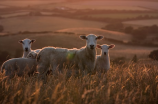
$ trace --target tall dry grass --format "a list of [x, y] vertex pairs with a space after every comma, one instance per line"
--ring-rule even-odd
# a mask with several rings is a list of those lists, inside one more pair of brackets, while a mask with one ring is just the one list
[[47, 76], [48, 78], [47, 83], [43, 84], [37, 80], [37, 76], [30, 77], [26, 76], [22, 78], [18, 77], [5, 81], [3, 81], [4, 75], [0, 74], [0, 103], [3, 104], [59, 104], [124, 104], [158, 104], [158, 67], [154, 66], [141, 65], [137, 64], [129, 64], [127, 65], [112, 65], [112, 68], [105, 74], [100, 75], [97, 73], [93, 75], [89, 75], [82, 77], [70, 77], [69, 79], [65, 78], [67, 74], [62, 74], [62, 73], [57, 76], [51, 75]]

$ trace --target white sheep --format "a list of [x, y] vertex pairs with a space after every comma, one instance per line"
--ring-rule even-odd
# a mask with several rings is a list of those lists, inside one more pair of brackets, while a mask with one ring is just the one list
[[28, 75], [32, 75], [36, 70], [37, 62], [36, 64], [36, 59], [24, 58], [14, 58], [10, 59], [6, 61], [2, 64], [1, 70], [2, 74], [4, 69], [5, 71], [5, 76], [8, 76], [10, 78], [14, 77], [15, 73], [16, 74], [19, 76], [23, 76], [26, 72]]
[[37, 55], [37, 52], [36, 51], [33, 51], [29, 52], [26, 58], [35, 59], [36, 59]]
[[110, 68], [110, 64], [109, 49], [111, 49], [115, 47], [115, 45], [114, 44], [108, 45], [104, 44], [102, 45], [97, 45], [97, 48], [101, 49], [101, 54], [99, 55], [97, 55], [96, 63], [95, 67], [95, 71], [107, 72]]
[[26, 58], [29, 52], [34, 51], [38, 53], [40, 50], [40, 49], [35, 50], [31, 50], [31, 46], [33, 42], [34, 44], [35, 40], [31, 40], [26, 38], [27, 39], [21, 40], [18, 42], [21, 43], [23, 48], [23, 56], [21, 57]]
[[85, 74], [92, 71], [93, 70], [95, 65], [96, 51], [96, 44], [98, 39], [102, 39], [104, 37], [102, 36], [98, 36], [91, 34], [87, 36], [80, 36], [80, 38], [86, 40], [86, 46], [80, 49], [69, 49], [63, 48], [47, 47], [42, 49], [39, 53], [37, 57], [37, 61], [38, 65], [37, 64], [37, 69], [39, 73], [39, 77], [41, 77], [43, 78], [47, 72], [50, 66], [50, 68], [52, 68], [53, 72], [58, 67], [60, 71], [62, 69], [64, 64], [68, 66], [72, 66], [72, 65], [76, 68], [74, 69], [79, 69], [85, 72]]

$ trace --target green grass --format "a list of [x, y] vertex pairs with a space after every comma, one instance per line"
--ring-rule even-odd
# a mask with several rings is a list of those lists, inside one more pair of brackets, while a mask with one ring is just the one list
[[13, 103], [20, 104], [24, 103], [31, 104], [33, 103], [38, 104], [93, 104], [116, 104], [114, 103], [120, 104], [124, 103], [125, 104], [156, 104], [158, 101], [158, 71], [156, 66], [150, 66], [148, 67], [144, 65], [134, 64], [130, 64], [125, 67], [118, 65], [113, 65], [109, 71], [105, 74], [101, 74], [100, 78], [97, 73], [93, 75], [89, 75], [82, 77], [81, 76], [77, 78], [73, 77], [73, 76], [68, 79], [64, 78], [67, 76], [63, 73], [56, 75], [51, 75], [47, 76], [47, 83], [43, 84], [37, 80], [37, 75], [30, 77], [26, 76], [23, 78], [16, 77], [12, 79], [7, 81], [3, 81], [4, 76], [0, 73], [0, 103], [11, 104], [15, 104]]

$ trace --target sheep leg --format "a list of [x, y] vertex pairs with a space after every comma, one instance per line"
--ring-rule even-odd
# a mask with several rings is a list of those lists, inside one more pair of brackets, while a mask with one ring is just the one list
[[46, 80], [46, 75], [49, 69], [49, 65], [41, 64], [37, 66], [38, 75], [38, 79], [42, 79], [44, 82], [45, 84]]
[[5, 76], [8, 76], [6, 77], [10, 79], [14, 77], [15, 73], [14, 71], [16, 70], [12, 68], [5, 68], [8, 70], [5, 70]]

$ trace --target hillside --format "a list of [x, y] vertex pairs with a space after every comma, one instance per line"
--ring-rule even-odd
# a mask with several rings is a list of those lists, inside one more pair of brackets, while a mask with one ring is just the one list
[[118, 40], [122, 41], [127, 42], [131, 41], [131, 37], [132, 39], [131, 35], [126, 34], [124, 33], [112, 31], [102, 29], [96, 28], [68, 28], [66, 29], [58, 30], [58, 32], [71, 32], [77, 34], [91, 34], [91, 33], [99, 35], [103, 35], [104, 37], [116, 40]]
[[59, 17], [54, 17], [44, 16], [40, 17], [42, 16], [26, 16], [24, 17], [16, 17], [12, 18], [0, 19], [0, 24], [4, 26], [4, 31], [7, 32], [11, 32], [15, 33], [13, 32], [26, 31], [54, 31], [63, 29], [68, 28], [88, 28], [86, 27], [91, 28], [100, 28], [106, 25], [106, 23], [97, 22], [82, 20], [71, 19]]

